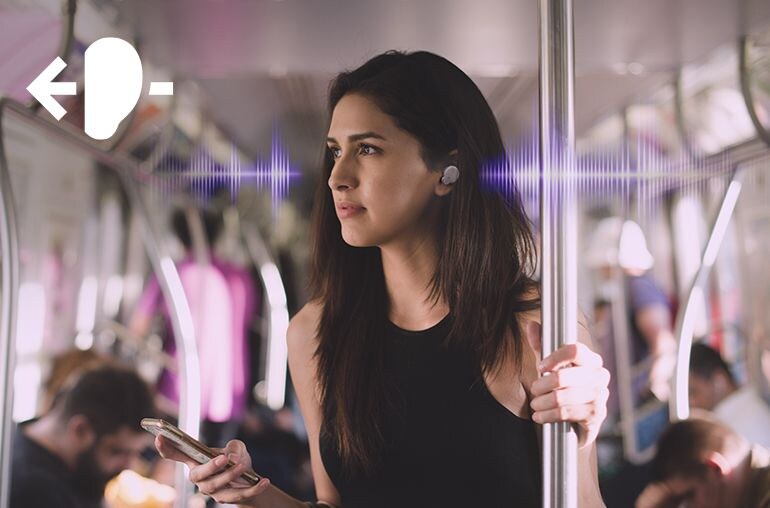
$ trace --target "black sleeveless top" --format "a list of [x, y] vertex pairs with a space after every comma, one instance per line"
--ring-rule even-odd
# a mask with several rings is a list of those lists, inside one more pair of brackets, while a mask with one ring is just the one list
[[385, 417], [385, 445], [382, 456], [382, 465], [374, 475], [345, 475], [335, 446], [328, 434], [329, 422], [321, 425], [320, 442], [321, 456], [326, 470], [340, 494], [343, 508], [414, 507], [442, 507], [525, 508], [541, 506], [541, 459], [534, 425], [531, 420], [519, 418], [498, 402], [488, 390], [481, 376], [470, 367], [466, 355], [448, 350], [441, 345], [451, 326], [451, 316], [446, 316], [441, 322], [424, 331], [406, 331], [389, 322], [386, 338], [385, 375], [402, 400], [402, 412]]

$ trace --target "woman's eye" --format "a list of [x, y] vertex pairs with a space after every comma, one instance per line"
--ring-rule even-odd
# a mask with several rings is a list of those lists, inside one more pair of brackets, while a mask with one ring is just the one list
[[371, 155], [376, 153], [377, 149], [374, 147], [370, 145], [365, 144], [361, 144], [360, 147], [360, 151], [364, 151], [369, 148], [370, 152], [364, 152], [365, 155]]
[[[372, 155], [376, 154], [379, 150], [375, 147], [371, 145], [365, 144], [360, 144], [359, 147], [359, 153], [366, 155]], [[333, 158], [336, 159], [341, 156], [341, 149], [337, 147], [328, 147], [329, 150]]]

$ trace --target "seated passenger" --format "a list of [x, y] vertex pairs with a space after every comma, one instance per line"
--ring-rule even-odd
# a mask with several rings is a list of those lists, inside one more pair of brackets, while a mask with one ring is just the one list
[[691, 350], [689, 384], [689, 399], [691, 407], [713, 412], [717, 419], [731, 428], [750, 442], [770, 448], [770, 408], [750, 386], [738, 387], [729, 367], [717, 351], [704, 344], [694, 344]]
[[110, 360], [93, 349], [82, 350], [78, 348], [73, 348], [59, 354], [52, 359], [49, 375], [43, 385], [44, 392], [42, 396], [40, 408], [37, 414], [41, 414], [49, 411], [55, 398], [63, 389], [72, 378], [80, 375], [86, 371], [103, 365]]
[[[618, 292], [615, 284], [622, 283], [627, 302], [631, 363], [637, 365], [642, 364], [646, 358], [651, 357], [647, 386], [634, 395], [634, 404], [639, 405], [648, 397], [653, 396], [662, 401], [668, 401], [670, 380], [673, 374], [676, 361], [676, 341], [673, 333], [671, 301], [653, 278], [650, 270], [654, 264], [654, 259], [649, 249], [642, 229], [633, 221], [610, 217], [600, 221], [590, 239], [586, 257], [586, 264], [597, 272], [597, 285], [600, 301], [611, 303]], [[608, 407], [617, 410], [619, 389], [614, 388], [617, 381], [614, 338], [610, 332], [603, 335], [598, 337], [607, 364], [612, 376], [611, 393]], [[611, 332], [616, 328], [611, 324], [612, 312], [607, 312], [604, 319], [609, 322], [601, 324]], [[622, 281], [614, 281], [616, 266], [622, 270]]]
[[85, 372], [56, 397], [50, 410], [38, 419], [19, 424], [16, 430], [12, 451], [12, 470], [10, 508], [48, 507], [67, 508], [95, 508], [102, 505], [105, 487], [109, 480], [128, 467], [130, 462], [151, 442], [151, 436], [142, 430], [139, 423], [142, 418], [153, 414], [152, 394], [142, 379], [133, 371], [114, 366], [103, 366]]
[[656, 480], [643, 491], [636, 503], [636, 508], [676, 508], [680, 506], [707, 508], [770, 508], [770, 452], [758, 445], [752, 446], [742, 437], [717, 421], [699, 417], [694, 419], [677, 422], [664, 432], [658, 442], [658, 450], [653, 465]]

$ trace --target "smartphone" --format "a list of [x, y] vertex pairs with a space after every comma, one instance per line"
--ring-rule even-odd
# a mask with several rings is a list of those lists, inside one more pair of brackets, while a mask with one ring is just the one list
[[[203, 464], [221, 455], [197, 440], [187, 434], [174, 425], [167, 422], [165, 420], [152, 418], [144, 418], [141, 422], [141, 426], [146, 430], [154, 435], [161, 435], [168, 440], [180, 451], [197, 462]], [[257, 484], [262, 478], [251, 470], [247, 470], [242, 474], [240, 478], [253, 485]], [[228, 461], [226, 468], [235, 466], [234, 462]]]

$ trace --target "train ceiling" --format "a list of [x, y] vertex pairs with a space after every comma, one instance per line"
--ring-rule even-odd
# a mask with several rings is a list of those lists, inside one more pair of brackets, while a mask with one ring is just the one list
[[[325, 129], [324, 95], [333, 73], [355, 66], [385, 49], [424, 49], [444, 55], [472, 75], [494, 108], [505, 137], [514, 139], [531, 129], [537, 98], [537, 0], [195, 0], [102, 0], [94, 2], [115, 9], [141, 39], [143, 56], [181, 76], [197, 81], [207, 96], [207, 112], [248, 155], [268, 151], [273, 120], [277, 118], [292, 147], [293, 157], [302, 165], [314, 165]], [[721, 45], [736, 41], [743, 34], [765, 29], [770, 23], [770, 1], [758, 0], [575, 0], [576, 76], [576, 126], [578, 135], [605, 115], [646, 94], [671, 79], [681, 64], [699, 60]]]

